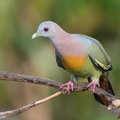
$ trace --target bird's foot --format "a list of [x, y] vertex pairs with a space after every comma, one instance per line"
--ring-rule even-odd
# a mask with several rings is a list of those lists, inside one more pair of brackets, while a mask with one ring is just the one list
[[74, 82], [75, 81], [70, 80], [72, 81], [70, 81], [66, 83], [61, 85], [60, 88], [61, 89], [66, 86], [66, 93], [70, 94], [71, 92], [72, 90], [73, 92]]
[[93, 86], [93, 90], [92, 91], [94, 94], [96, 86], [100, 87], [100, 84], [96, 81], [92, 81], [94, 82], [90, 82], [87, 87], [87, 88], [91, 86], [92, 84]]

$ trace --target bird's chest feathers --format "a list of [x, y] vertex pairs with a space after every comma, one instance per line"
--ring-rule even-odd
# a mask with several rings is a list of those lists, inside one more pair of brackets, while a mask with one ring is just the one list
[[86, 50], [83, 45], [79, 40], [71, 38], [72, 39], [65, 41], [67, 40], [61, 41], [63, 42], [58, 42], [56, 49], [57, 52], [60, 59], [62, 63], [65, 68], [71, 71], [74, 70], [72, 71], [76, 70], [74, 71], [80, 70], [81, 67], [83, 67], [87, 57], [86, 54]]
[[62, 63], [67, 69], [72, 70], [80, 70], [80, 67], [81, 69], [84, 65], [86, 60], [86, 56], [75, 56], [71, 55], [69, 56], [64, 56], [61, 61]]

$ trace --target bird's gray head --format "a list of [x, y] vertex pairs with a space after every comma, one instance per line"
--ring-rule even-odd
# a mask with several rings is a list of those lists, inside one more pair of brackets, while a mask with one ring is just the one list
[[40, 37], [41, 36], [50, 38], [54, 37], [57, 32], [58, 29], [61, 29], [57, 24], [51, 21], [46, 21], [42, 23], [41, 23], [38, 28], [37, 32], [34, 34], [33, 33], [32, 39], [37, 38], [35, 37]]

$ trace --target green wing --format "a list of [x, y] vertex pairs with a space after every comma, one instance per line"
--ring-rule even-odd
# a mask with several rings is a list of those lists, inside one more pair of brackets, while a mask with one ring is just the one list
[[89, 54], [89, 55], [91, 59], [96, 65], [97, 66], [101, 68], [106, 71], [112, 70], [111, 60], [110, 59], [107, 53], [101, 44], [102, 43], [98, 43], [100, 42], [94, 40], [94, 43], [90, 49]]
[[89, 56], [94, 64], [99, 68], [105, 71], [113, 70], [112, 69], [111, 61], [107, 53], [100, 42], [95, 39], [84, 35], [78, 34], [74, 34], [75, 37], [79, 38], [80, 41], [81, 39], [81, 41], [87, 49], [88, 55], [89, 53]]

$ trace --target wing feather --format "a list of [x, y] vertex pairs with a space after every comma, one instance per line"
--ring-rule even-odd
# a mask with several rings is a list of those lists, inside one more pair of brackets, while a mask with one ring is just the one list
[[62, 63], [61, 62], [61, 61], [58, 55], [57, 51], [55, 51], [56, 59], [57, 64], [60, 68], [61, 67], [66, 70]]
[[100, 42], [95, 39], [84, 35], [78, 34], [73, 34], [74, 36], [78, 38], [78, 39], [82, 41], [82, 42], [86, 48], [89, 55], [89, 56], [94, 64], [99, 68], [105, 71], [107, 71], [112, 70], [112, 66], [110, 58]]

